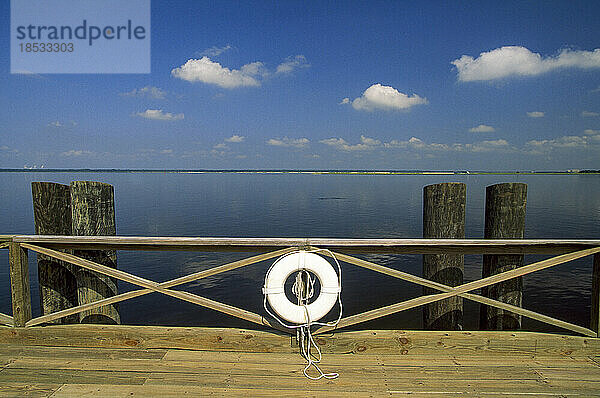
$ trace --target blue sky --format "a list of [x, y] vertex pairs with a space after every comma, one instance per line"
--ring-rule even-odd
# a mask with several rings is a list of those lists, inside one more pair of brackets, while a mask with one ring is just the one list
[[405, 169], [536, 170], [600, 168], [600, 1], [549, 1], [298, 2], [152, 1], [151, 74], [10, 74], [10, 3], [1, 1], [0, 72], [0, 168], [37, 167], [259, 169], [280, 168], [305, 169]]

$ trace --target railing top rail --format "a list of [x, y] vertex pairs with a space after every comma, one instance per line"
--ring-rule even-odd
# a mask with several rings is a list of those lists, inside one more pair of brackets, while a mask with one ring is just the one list
[[360, 253], [432, 254], [441, 253], [474, 254], [558, 254], [600, 246], [600, 240], [562, 239], [508, 239], [504, 240], [476, 239], [354, 239], [332, 238], [248, 238], [212, 237], [152, 237], [130, 236], [69, 236], [47, 235], [0, 235], [0, 241], [8, 241], [37, 244], [52, 248], [89, 249], [194, 251], [261, 251], [289, 247], [307, 247], [312, 246], [347, 252]]

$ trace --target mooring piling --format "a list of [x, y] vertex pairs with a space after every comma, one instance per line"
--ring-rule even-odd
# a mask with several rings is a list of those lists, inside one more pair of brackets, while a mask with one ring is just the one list
[[[484, 239], [520, 239], [524, 238], [527, 193], [527, 185], [523, 183], [502, 183], [486, 187], [485, 218]], [[521, 316], [502, 309], [481, 305], [480, 312], [480, 330], [518, 330], [521, 326]], [[522, 276], [510, 280], [483, 288], [481, 295], [519, 307], [522, 307], [522, 297], [523, 285]], [[515, 254], [508, 255], [483, 255], [482, 277], [486, 277], [523, 266], [524, 255]]]
[[[71, 212], [71, 197], [69, 185], [49, 182], [32, 182], [32, 194], [34, 215], [35, 233], [39, 235], [71, 235], [72, 231]], [[50, 314], [54, 312], [77, 306], [77, 287], [73, 265], [38, 253], [37, 257], [41, 315]], [[77, 314], [52, 321], [54, 323], [78, 323], [80, 318]]]
[[[103, 236], [116, 235], [116, 229], [114, 203], [114, 190], [112, 185], [99, 182], [85, 181], [75, 181], [70, 184], [71, 202], [72, 226], [73, 235], [79, 235], [86, 236], [99, 235]], [[93, 302], [102, 299], [113, 296], [118, 294], [116, 279], [84, 269], [79, 269], [76, 273], [78, 301], [80, 305]], [[120, 324], [120, 319], [117, 304], [110, 304], [91, 310], [85, 311], [80, 314], [81, 323], [109, 323]], [[112, 268], [117, 268], [116, 250], [86, 250], [73, 252], [75, 255]]]
[[[423, 238], [465, 238], [465, 223], [466, 185], [462, 183], [441, 183], [424, 187], [423, 194]], [[423, 259], [423, 277], [452, 287], [462, 285], [464, 272], [464, 254], [424, 254]], [[424, 329], [435, 330], [462, 330], [463, 324], [463, 299], [457, 296], [425, 305], [423, 309], [423, 323]], [[422, 294], [426, 295], [438, 293], [436, 290], [424, 287]]]

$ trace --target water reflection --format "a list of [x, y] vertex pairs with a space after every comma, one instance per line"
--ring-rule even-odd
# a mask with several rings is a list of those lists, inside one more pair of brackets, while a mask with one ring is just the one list
[[[0, 173], [1, 233], [34, 233], [30, 181], [48, 181], [67, 183], [73, 180], [97, 180], [115, 185], [117, 232], [121, 235], [178, 236], [281, 237], [412, 238], [422, 236], [422, 190], [425, 185], [442, 182], [463, 182], [467, 184], [466, 237], [482, 238], [485, 186], [501, 182], [526, 182], [529, 192], [525, 236], [529, 238], [572, 238], [587, 239], [600, 237], [600, 185], [598, 176], [476, 176], [431, 176], [239, 174], [41, 173]], [[590, 306], [591, 257], [525, 277], [524, 304], [528, 308], [587, 326]], [[196, 272], [253, 255], [247, 253], [119, 252], [119, 268], [159, 282]], [[244, 322], [158, 294], [149, 294], [120, 305], [124, 323], [139, 324], [249, 326]], [[345, 314], [351, 314], [419, 296], [422, 287], [348, 264], [343, 264], [343, 298]], [[260, 291], [265, 273], [272, 260], [196, 281], [176, 288], [262, 313], [262, 295]], [[421, 256], [372, 254], [357, 257], [417, 275], [421, 275]], [[421, 310], [416, 309], [362, 325], [374, 328], [417, 328], [421, 326]], [[11, 313], [7, 255], [4, 250], [0, 256], [0, 312]], [[465, 281], [481, 278], [481, 256], [469, 256], [465, 257]], [[30, 261], [34, 314], [39, 314], [39, 299], [34, 255], [30, 254]], [[465, 326], [476, 329], [479, 304], [465, 303]], [[121, 282], [120, 292], [138, 288]], [[536, 322], [525, 321], [526, 326], [541, 328]], [[527, 256], [527, 264], [541, 257]]]

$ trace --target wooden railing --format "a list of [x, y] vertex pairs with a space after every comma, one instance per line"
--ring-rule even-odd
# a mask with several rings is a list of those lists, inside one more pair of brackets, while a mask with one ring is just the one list
[[[418, 239], [340, 239], [310, 238], [214, 238], [158, 237], [3, 235], [0, 239], [0, 249], [9, 249], [13, 317], [0, 313], [0, 323], [11, 326], [28, 327], [42, 324], [70, 315], [155, 292], [160, 293], [261, 325], [280, 329], [279, 324], [261, 315], [188, 292], [170, 289], [173, 287], [277, 257], [298, 249], [328, 249], [340, 261], [440, 291], [438, 294], [427, 295], [342, 318], [336, 328], [342, 328], [456, 296], [515, 313], [545, 323], [591, 337], [598, 337], [600, 318], [600, 240], [524, 240]], [[472, 291], [581, 258], [593, 255], [591, 327], [588, 328], [472, 293]], [[136, 285], [143, 289], [126, 292], [97, 301], [33, 318], [31, 308], [28, 263], [28, 250]], [[349, 255], [367, 253], [417, 254], [552, 254], [556, 256], [495, 275], [453, 287]], [[60, 250], [109, 250], [117, 250], [231, 252], [258, 252], [262, 254], [236, 261], [160, 283], [96, 263]], [[333, 327], [321, 327], [316, 333], [332, 331]]]

